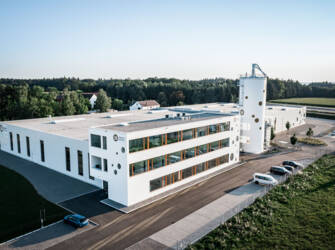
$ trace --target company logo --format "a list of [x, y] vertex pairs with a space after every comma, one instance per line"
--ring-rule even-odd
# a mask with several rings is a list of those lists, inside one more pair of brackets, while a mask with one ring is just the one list
[[114, 134], [113, 137], [114, 141], [118, 141], [118, 139], [119, 139], [117, 134]]

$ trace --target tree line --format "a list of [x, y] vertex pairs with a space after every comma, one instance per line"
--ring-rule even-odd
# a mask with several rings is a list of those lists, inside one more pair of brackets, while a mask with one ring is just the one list
[[[98, 107], [102, 111], [111, 108], [118, 110], [125, 110], [136, 101], [150, 99], [155, 99], [163, 106], [168, 106], [214, 102], [238, 102], [238, 80], [224, 79], [225, 78], [205, 79], [196, 81], [192, 80], [183, 80], [172, 78], [149, 78], [142, 80], [120, 79], [100, 79], [96, 80], [90, 79], [66, 78], [55, 78], [53, 79], [0, 79], [0, 120], [8, 120], [40, 117], [78, 114], [87, 113], [90, 107], [89, 101], [81, 95], [81, 92], [97, 92], [101, 89], [99, 101], [97, 101]], [[268, 79], [267, 90], [267, 100], [295, 97], [335, 97], [335, 85], [331, 83], [314, 83], [306, 85], [290, 80]]]

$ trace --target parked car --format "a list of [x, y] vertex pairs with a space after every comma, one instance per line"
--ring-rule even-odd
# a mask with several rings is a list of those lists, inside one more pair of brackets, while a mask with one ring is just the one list
[[303, 168], [303, 165], [294, 161], [283, 161], [283, 163], [281, 164], [291, 166], [295, 168]]
[[88, 225], [88, 219], [85, 217], [81, 215], [77, 214], [72, 214], [64, 217], [64, 222], [71, 225], [75, 227], [84, 227], [84, 226]]
[[255, 183], [256, 184], [270, 185], [274, 185], [278, 184], [278, 182], [273, 176], [265, 174], [257, 173], [256, 172], [253, 176], [253, 180]]
[[279, 166], [273, 166], [270, 168], [270, 172], [275, 174], [282, 175], [291, 174], [292, 172], [283, 167]]
[[282, 166], [289, 171], [293, 173], [294, 171], [294, 167], [286, 165]]

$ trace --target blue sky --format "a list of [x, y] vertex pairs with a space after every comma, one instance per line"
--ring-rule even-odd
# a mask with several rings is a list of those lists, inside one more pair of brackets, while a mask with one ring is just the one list
[[257, 62], [270, 77], [303, 81], [335, 81], [335, 1], [316, 1], [300, 0], [282, 1], [268, 0], [222, 1], [146, 0], [121, 1], [51, 0], [36, 1], [32, 0], [0, 0], [0, 77], [31, 78], [55, 77], [104, 78], [120, 78], [173, 77], [185, 79], [197, 79], [219, 77], [238, 78], [240, 74], [250, 71], [251, 63]]

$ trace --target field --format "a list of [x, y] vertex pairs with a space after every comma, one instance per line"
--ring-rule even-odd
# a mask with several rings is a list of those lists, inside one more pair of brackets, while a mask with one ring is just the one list
[[294, 98], [282, 99], [272, 100], [269, 102], [280, 103], [296, 104], [303, 105], [319, 106], [326, 107], [335, 107], [335, 98], [320, 98], [314, 97], [316, 98]]
[[278, 186], [271, 190], [268, 194], [240, 213], [229, 220], [224, 224], [213, 231], [196, 243], [188, 247], [188, 249], [334, 249], [335, 243], [335, 155], [329, 155], [321, 158], [316, 162], [304, 170], [303, 173], [290, 177], [285, 183]]
[[22, 176], [17, 173], [0, 165], [0, 243], [33, 230], [39, 228], [41, 224], [40, 219], [40, 209], [45, 209], [46, 217], [46, 221], [44, 225], [52, 223], [63, 218], [68, 212], [60, 207], [46, 200], [39, 195], [31, 184]]

